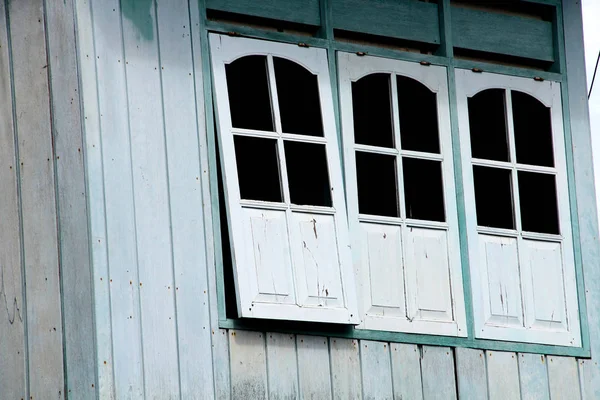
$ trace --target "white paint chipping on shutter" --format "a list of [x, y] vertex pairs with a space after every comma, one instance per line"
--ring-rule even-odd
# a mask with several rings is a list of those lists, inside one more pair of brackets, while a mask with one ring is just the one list
[[[344, 53], [338, 53], [342, 123], [344, 140], [345, 168], [353, 256], [359, 295], [359, 307], [362, 323], [356, 328], [390, 331], [458, 336], [467, 336], [463, 293], [451, 139], [446, 68], [434, 66], [425, 67], [416, 63]], [[391, 148], [356, 144], [354, 131], [352, 83], [368, 75], [377, 73], [390, 74], [393, 134], [395, 146]], [[399, 102], [395, 81], [401, 76], [414, 79], [436, 94], [439, 154], [401, 149]], [[356, 151], [397, 157], [397, 180], [400, 218], [359, 214], [356, 155]], [[407, 158], [418, 160], [433, 160], [441, 163], [445, 217], [445, 222], [409, 219], [404, 208], [402, 160]]]
[[[474, 312], [475, 334], [477, 338], [572, 346], [581, 346], [581, 341], [568, 191], [560, 84], [556, 82], [539, 82], [529, 79], [486, 73], [478, 74], [465, 70], [457, 70], [456, 74], [460, 137], [466, 210], [467, 229]], [[554, 167], [549, 167], [519, 163], [516, 158], [514, 122], [511, 95], [515, 91], [528, 94], [549, 108], [552, 133]], [[509, 160], [505, 162], [472, 157], [468, 99], [487, 89], [505, 89], [505, 106]], [[559, 234], [528, 232], [522, 228], [517, 170], [555, 176], [558, 214]], [[503, 229], [478, 225], [473, 171], [474, 165], [498, 170], [511, 171], [514, 229]], [[539, 199], [541, 205], [546, 199]]]
[[[240, 317], [343, 323], [359, 323], [348, 235], [339, 154], [326, 50], [250, 39], [234, 38], [215, 34], [210, 36], [210, 41], [221, 156], [233, 258], [238, 310]], [[226, 65], [247, 55], [266, 56], [274, 125], [274, 132], [233, 128], [226, 75]], [[323, 128], [323, 137], [293, 134], [283, 131], [278, 101], [277, 82], [274, 70], [274, 58], [284, 58], [300, 65], [317, 77]], [[269, 139], [277, 143], [283, 202], [270, 202], [242, 199], [239, 186], [234, 143], [234, 136]], [[331, 197], [331, 207], [295, 205], [291, 202], [284, 144], [293, 142], [325, 145]], [[257, 183], [262, 177], [256, 176]]]

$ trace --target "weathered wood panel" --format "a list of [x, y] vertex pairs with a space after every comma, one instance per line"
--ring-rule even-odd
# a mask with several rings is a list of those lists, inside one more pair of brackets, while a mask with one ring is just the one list
[[25, 310], [22, 274], [20, 211], [17, 185], [18, 181], [15, 142], [15, 129], [13, 117], [13, 93], [11, 79], [11, 62], [7, 22], [8, 18], [5, 2], [0, 2], [0, 189], [0, 259], [0, 336], [0, 385], [4, 397], [18, 399], [27, 397], [27, 368], [25, 326]]
[[457, 383], [458, 395], [461, 400], [475, 400], [487, 398], [487, 392], [488, 394], [485, 353], [481, 350], [456, 348], [455, 352], [457, 375]]
[[580, 400], [581, 398], [580, 390], [577, 390], [579, 385], [579, 377], [578, 364], [576, 359], [571, 357], [564, 357], [548, 356], [547, 359], [548, 376], [550, 392], [550, 398], [555, 399], [565, 399]]
[[550, 397], [548, 381], [547, 361], [546, 356], [535, 354], [519, 354], [518, 357], [521, 393], [522, 399], [549, 399]]
[[93, 306], [91, 269], [88, 232], [87, 205], [84, 170], [82, 126], [81, 120], [79, 96], [79, 82], [75, 38], [73, 2], [46, 1], [47, 39], [52, 111], [52, 132], [54, 143], [57, 196], [60, 258], [66, 375], [65, 389], [69, 398], [80, 399], [95, 398], [96, 385], [93, 316]]
[[330, 374], [331, 372], [329, 356], [328, 339], [323, 337], [309, 336], [305, 336], [297, 335], [298, 363], [300, 398], [305, 399], [330, 399], [332, 394]]
[[231, 388], [232, 398], [237, 399], [267, 399], [267, 373], [266, 358], [265, 339], [263, 333], [246, 331], [236, 331], [232, 330], [230, 333], [230, 353], [231, 375]]
[[268, 391], [269, 399], [277, 400], [280, 399], [295, 399], [299, 397], [298, 380], [298, 368], [295, 335], [289, 334], [268, 333], [266, 340], [267, 349], [268, 381]]
[[392, 376], [390, 354], [389, 343], [362, 340], [360, 343], [363, 395], [364, 399], [393, 399]]
[[443, 347], [439, 347], [423, 346], [423, 353], [421, 362], [422, 372], [423, 397], [425, 400], [434, 399], [457, 399], [456, 388], [455, 375], [453, 351], [451, 348]]
[[332, 374], [333, 398], [336, 400], [345, 400], [343, 399], [353, 400], [362, 398], [362, 389], [359, 348], [359, 344], [358, 340], [342, 339], [331, 338], [330, 341], [330, 354]]
[[[140, 281], [138, 276], [137, 247], [135, 224], [134, 199], [126, 76], [120, 13], [112, 10], [120, 10], [119, 1], [92, 0], [92, 5], [98, 92], [100, 135], [99, 140], [102, 170], [93, 172], [102, 174], [103, 198], [96, 198], [97, 202], [90, 202], [91, 208], [103, 208], [106, 230], [107, 276], [100, 276], [100, 285], [107, 280], [110, 292], [110, 319], [113, 348], [113, 369], [115, 397], [120, 398], [126, 396], [133, 399], [143, 398], [144, 386], [140, 299]], [[94, 245], [101, 244], [103, 237], [93, 237]], [[84, 49], [81, 53], [92, 53], [93, 49]], [[94, 253], [102, 249], [94, 247]], [[107, 392], [100, 396], [108, 396]], [[96, 321], [103, 324], [108, 322]]]
[[421, 368], [421, 355], [422, 351], [420, 347], [416, 345], [391, 343], [391, 362], [393, 374], [394, 399], [414, 399], [416, 400], [423, 399], [423, 390]]
[[14, 87], [14, 95], [17, 132], [18, 160], [20, 169], [19, 182], [21, 190], [22, 222], [25, 283], [27, 289], [26, 302], [27, 346], [29, 369], [29, 394], [32, 398], [59, 397], [64, 394], [62, 323], [61, 311], [56, 197], [55, 186], [53, 142], [51, 129], [50, 98], [44, 7], [42, 0], [28, 0], [8, 3], [8, 11], [11, 23], [10, 32]]
[[498, 352], [486, 351], [489, 392], [489, 400], [505, 400], [520, 399], [520, 392], [519, 373], [516, 354], [508, 352]]

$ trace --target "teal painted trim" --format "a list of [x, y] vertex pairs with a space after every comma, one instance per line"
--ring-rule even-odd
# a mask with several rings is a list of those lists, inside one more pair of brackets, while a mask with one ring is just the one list
[[458, 7], [452, 7], [452, 28], [454, 36], [454, 46], [458, 48], [501, 54], [545, 61], [554, 62], [553, 29], [551, 22], [535, 19]]
[[273, 19], [304, 24], [317, 26], [321, 25], [319, 0], [295, 0], [291, 1], [273, 0], [206, 0], [206, 7], [210, 9]]
[[470, 69], [477, 68], [485, 72], [490, 72], [499, 74], [529, 78], [539, 77], [545, 80], [559, 82], [563, 82], [563, 74], [532, 69], [517, 67], [507, 66], [483, 62], [459, 59], [454, 59], [453, 64], [455, 68]]
[[332, 325], [261, 320], [251, 321], [226, 319], [219, 321], [219, 327], [225, 329], [263, 331], [307, 335], [364, 340], [368, 340], [425, 345], [470, 348], [488, 350], [530, 353], [587, 358], [591, 357], [589, 349], [558, 346], [476, 339], [418, 334], [414, 334], [356, 329], [342, 325]]
[[333, 25], [335, 29], [364, 33], [433, 44], [440, 44], [437, 4], [405, 0], [331, 0], [332, 4]]
[[412, 52], [374, 46], [350, 43], [349, 42], [336, 41], [332, 44], [335, 50], [353, 53], [358, 52], [362, 52], [371, 56], [375, 56], [408, 61], [419, 62], [423, 61], [431, 63], [433, 65], [447, 66], [449, 62], [447, 58], [436, 55], [424, 54], [416, 52]]
[[[475, 336], [473, 303], [468, 246], [466, 214], [466, 205], [464, 195], [461, 149], [460, 144], [460, 136], [458, 118], [458, 111], [456, 90], [455, 69], [451, 64], [447, 69], [449, 105], [451, 127], [452, 149], [454, 169], [455, 191], [458, 219], [462, 280], [465, 311], [468, 338], [472, 340]], [[446, 31], [442, 35], [444, 41], [442, 45], [446, 55], [451, 58], [453, 57], [453, 39], [451, 15], [451, 7], [450, 0], [440, 0], [440, 19]]]
[[298, 35], [267, 30], [259, 29], [241, 25], [224, 23], [213, 21], [208, 21], [206, 26], [209, 31], [214, 32], [227, 34], [234, 33], [241, 36], [253, 38], [263, 39], [286, 43], [304, 43], [310, 46], [317, 47], [327, 48], [329, 41], [321, 38], [303, 35]]
[[453, 47], [452, 32], [451, 9], [450, 0], [440, 0], [438, 7], [438, 12], [440, 35], [441, 44], [436, 53], [437, 55], [448, 58], [453, 58]]
[[207, 28], [206, 11], [203, 0], [200, 0], [200, 24], [205, 26], [200, 26], [201, 34], [201, 50], [203, 89], [207, 142], [208, 149], [209, 177], [209, 185], [210, 191], [213, 238], [214, 256], [216, 272], [217, 309], [219, 319], [226, 318], [226, 306], [223, 258], [223, 251], [221, 237], [220, 210], [218, 191], [218, 182], [216, 152], [216, 136], [213, 103], [213, 93], [212, 72], [208, 36], [209, 32]]
[[[571, 114], [570, 110], [568, 77], [565, 77], [564, 81], [561, 86], [561, 90], [565, 146], [570, 209], [571, 209], [571, 227], [573, 244], [577, 291], [578, 296], [579, 314], [582, 345], [583, 349], [590, 349], [590, 344], [588, 320], [587, 303], [585, 295], [585, 288], [583, 270], [583, 262], [581, 244], [581, 234], [579, 222], [579, 215], [577, 195], [577, 191], [574, 167], [575, 148], [573, 146], [573, 138], [571, 128]], [[564, 29], [564, 21], [562, 13], [562, 7], [558, 7], [556, 12], [557, 30], [557, 51], [559, 67], [561, 71], [565, 71], [566, 60], [565, 52]]]
[[560, 1], [562, 0], [520, 0], [521, 2], [530, 3], [540, 4], [542, 5], [555, 6], [560, 5]]

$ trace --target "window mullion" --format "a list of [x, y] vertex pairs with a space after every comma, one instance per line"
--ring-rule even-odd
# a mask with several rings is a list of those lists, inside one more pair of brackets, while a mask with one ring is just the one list
[[394, 137], [394, 145], [398, 153], [396, 160], [397, 186], [398, 193], [399, 211], [400, 218], [404, 221], [406, 217], [404, 185], [402, 158], [400, 154], [401, 148], [399, 106], [397, 87], [397, 80], [395, 74], [391, 74], [391, 82], [392, 110], [392, 118]]
[[511, 177], [512, 183], [513, 201], [515, 225], [517, 232], [522, 232], [521, 215], [520, 202], [518, 186], [518, 178], [515, 141], [513, 112], [511, 90], [507, 88], [505, 98], [506, 116], [507, 120], [506, 124], [507, 126], [510, 157], [510, 162], [512, 166], [512, 172]]
[[280, 170], [284, 200], [286, 204], [290, 205], [290, 194], [286, 160], [283, 140], [282, 137], [282, 127], [277, 90], [274, 67], [273, 58], [270, 53], [267, 57], [270, 92], [271, 98], [273, 115], [275, 124], [275, 130], [278, 135], [277, 143], [279, 156]]

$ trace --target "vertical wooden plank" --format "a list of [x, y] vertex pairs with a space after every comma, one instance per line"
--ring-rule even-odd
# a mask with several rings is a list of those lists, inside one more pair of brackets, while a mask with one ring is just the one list
[[[119, 0], [91, 0], [93, 19], [96, 59], [101, 152], [104, 196], [104, 203], [108, 276], [101, 276], [95, 280], [96, 284], [109, 280], [113, 350], [113, 360], [112, 371], [115, 389], [115, 398], [141, 399], [144, 395], [144, 379], [139, 296], [140, 284], [138, 273], [137, 250], [132, 180], [131, 147], [129, 134], [128, 109], [121, 23]], [[99, 258], [103, 238], [95, 235], [103, 233], [94, 229], [94, 262]], [[98, 172], [88, 166], [90, 177]], [[90, 203], [92, 208], [99, 207], [98, 203]], [[91, 218], [97, 218], [93, 209]]]
[[256, 332], [230, 330], [230, 354], [231, 374], [232, 396], [235, 399], [267, 399], [267, 371], [266, 362], [265, 339], [262, 333]]
[[174, 277], [177, 311], [177, 325], [182, 398], [215, 398], [213, 378], [211, 339], [211, 327], [207, 278], [207, 264], [205, 244], [203, 206], [199, 152], [199, 146], [194, 87], [194, 66], [190, 34], [198, 28], [191, 29], [188, 0], [177, 0], [166, 2], [157, 2], [157, 21], [164, 110], [165, 134], [171, 217]]
[[548, 356], [547, 359], [548, 376], [550, 392], [550, 397], [553, 399], [565, 399], [580, 400], [581, 398], [578, 365], [577, 360], [572, 357], [566, 357]]
[[94, 34], [90, 3], [86, 0], [75, 0], [74, 4], [76, 13], [77, 39], [79, 62], [80, 93], [83, 116], [86, 172], [90, 230], [93, 298], [94, 308], [96, 369], [98, 381], [96, 391], [99, 398], [114, 399], [114, 392], [111, 313], [106, 234], [102, 155], [101, 147], [100, 118], [98, 96], [96, 62], [96, 56], [94, 48]]
[[393, 376], [394, 399], [413, 399], [418, 400], [423, 399], [423, 391], [421, 367], [421, 349], [416, 345], [391, 343], [391, 360]]
[[[596, 191], [593, 184], [594, 176], [586, 76], [585, 71], [581, 1], [562, 1], [563, 7], [565, 54], [568, 85], [568, 98], [569, 124], [572, 141], [573, 150], [577, 156], [573, 157], [577, 199], [578, 219], [574, 219], [573, 224], [578, 223], [581, 243], [580, 253], [585, 281], [585, 297], [587, 304], [587, 316], [589, 331], [589, 342], [592, 356], [597, 357], [600, 353], [600, 249], [598, 245], [598, 216], [596, 204]], [[600, 367], [597, 360], [586, 360], [581, 368], [584, 383], [583, 392], [585, 400], [600, 398]]]
[[331, 399], [331, 388], [329, 352], [327, 338], [312, 336], [299, 336], [297, 338], [298, 359], [299, 381], [300, 397], [304, 399]]
[[268, 387], [269, 399], [273, 400], [284, 399], [294, 399], [298, 398], [298, 380], [297, 357], [295, 337], [293, 334], [289, 334], [267, 333], [266, 346], [267, 344]]
[[360, 342], [361, 362], [362, 378], [363, 394], [366, 399], [392, 399], [393, 395], [391, 365], [389, 343], [362, 340]]
[[0, 309], [4, 310], [0, 316], [0, 372], [0, 386], [4, 397], [18, 399], [27, 397], [27, 368], [24, 315], [25, 310], [22, 275], [21, 234], [17, 185], [17, 172], [14, 123], [13, 118], [13, 93], [11, 79], [11, 62], [8, 38], [8, 11], [5, 7], [5, 2], [0, 2], [0, 189], [0, 258]]
[[521, 393], [521, 398], [535, 400], [550, 399], [548, 380], [548, 376], [546, 356], [537, 354], [519, 354], [518, 356]]
[[490, 400], [505, 400], [520, 399], [520, 389], [518, 368], [517, 361], [517, 357], [515, 353], [505, 352], [498, 352], [486, 351], [489, 397]]
[[47, 39], [51, 94], [52, 116], [52, 130], [54, 141], [60, 247], [61, 282], [63, 311], [66, 376], [66, 390], [69, 397], [80, 399], [94, 398], [96, 385], [95, 364], [92, 283], [89, 251], [87, 205], [84, 171], [83, 142], [79, 97], [80, 93], [76, 50], [73, 2], [58, 2], [46, 0]]
[[362, 394], [361, 369], [358, 344], [358, 340], [331, 338], [330, 343], [331, 375], [332, 379], [333, 397], [336, 400], [343, 400], [362, 399]]
[[458, 395], [461, 400], [473, 400], [486, 399], [488, 391], [487, 385], [486, 364], [484, 352], [480, 350], [461, 348], [455, 348], [456, 368]]
[[172, 244], [170, 221], [169, 187], [166, 156], [161, 80], [156, 21], [155, 1], [124, 0], [120, 3], [123, 34], [126, 76], [133, 185], [135, 229], [140, 287], [140, 296], [144, 381], [145, 395], [165, 399], [180, 398], [176, 312]]
[[454, 368], [454, 358], [452, 349], [445, 347], [439, 347], [423, 346], [422, 365], [422, 374], [423, 394], [424, 400], [435, 399], [456, 399], [456, 388]]
[[20, 175], [25, 270], [27, 334], [30, 396], [34, 398], [61, 397], [64, 393], [62, 326], [60, 295], [56, 204], [55, 199], [54, 159], [51, 126], [44, 15], [43, 0], [28, 0], [8, 3], [10, 19], [10, 34], [12, 49], [16, 114]]

